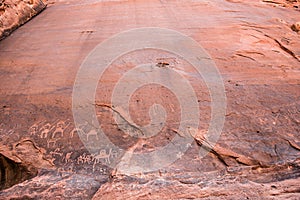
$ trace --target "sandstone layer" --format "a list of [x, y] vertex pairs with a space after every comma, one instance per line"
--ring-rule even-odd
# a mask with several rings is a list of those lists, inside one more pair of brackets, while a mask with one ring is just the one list
[[[0, 148], [1, 184], [0, 199], [203, 199], [300, 199], [300, 34], [294, 27], [300, 20], [300, 6], [297, 0], [252, 1], [240, 0], [136, 1], [61, 0], [48, 2], [48, 8], [0, 42]], [[212, 146], [203, 134], [209, 127], [211, 116], [211, 95], [204, 80], [187, 61], [176, 55], [159, 49], [143, 49], [122, 55], [112, 62], [99, 79], [94, 100], [90, 100], [102, 129], [113, 144], [123, 149], [125, 153], [121, 154], [108, 147], [99, 148], [96, 143], [104, 139], [86, 124], [76, 127], [72, 110], [72, 96], [77, 73], [84, 60], [97, 45], [118, 33], [141, 27], [157, 27], [175, 30], [190, 37], [202, 46], [211, 57], [199, 57], [200, 61], [213, 60], [222, 76], [226, 94], [226, 110], [224, 127], [216, 145]], [[199, 128], [191, 130], [193, 140], [184, 154], [178, 154], [178, 160], [165, 167], [151, 172], [126, 174], [121, 171], [133, 162], [130, 152], [142, 154], [154, 151], [172, 142], [174, 138], [186, 137], [179, 130], [180, 112], [186, 104], [181, 105], [175, 94], [167, 88], [152, 84], [137, 89], [131, 96], [129, 110], [134, 123], [124, 113], [113, 106], [111, 101], [115, 85], [133, 67], [152, 62], [153, 70], [173, 70], [186, 79], [194, 89], [200, 111]], [[151, 119], [151, 106], [155, 103], [163, 106], [167, 117], [164, 126], [159, 133], [149, 138], [142, 138], [143, 132], [139, 127], [147, 125]], [[130, 83], [138, 83], [150, 70], [131, 78]], [[125, 42], [134, 45], [139, 38], [135, 38]], [[208, 155], [202, 157], [198, 154], [201, 149]], [[161, 76], [162, 81], [172, 81], [166, 76]], [[108, 167], [116, 161], [116, 168]], [[85, 77], [88, 82], [94, 77]], [[82, 96], [83, 100], [90, 97]]]
[[22, 25], [44, 9], [47, 5], [42, 1], [44, 0], [1, 0], [0, 3], [0, 40], [7, 36], [18, 27]]

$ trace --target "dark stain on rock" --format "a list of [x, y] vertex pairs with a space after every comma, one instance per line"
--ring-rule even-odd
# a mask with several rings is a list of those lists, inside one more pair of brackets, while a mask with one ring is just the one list
[[14, 185], [24, 181], [32, 178], [37, 175], [37, 173], [30, 171], [24, 166], [23, 166], [19, 163], [17, 163], [10, 159], [0, 154], [0, 190], [8, 188]]

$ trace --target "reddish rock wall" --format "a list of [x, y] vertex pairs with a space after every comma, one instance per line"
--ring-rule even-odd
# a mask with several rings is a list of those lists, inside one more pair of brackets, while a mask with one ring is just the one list
[[[0, 199], [164, 199], [299, 199], [300, 193], [299, 177], [300, 172], [300, 35], [290, 27], [300, 21], [299, 1], [223, 0], [197, 0], [177, 1], [155, 0], [122, 1], [78, 0], [61, 0], [52, 2], [44, 12], [0, 42], [0, 154], [1, 186]], [[113, 116], [117, 113], [111, 105], [110, 99], [114, 86], [124, 73], [135, 66], [148, 62], [154, 63], [156, 67], [173, 69], [187, 79], [195, 89], [199, 103], [201, 127], [195, 133], [193, 141], [184, 155], [178, 155], [180, 159], [163, 169], [147, 173], [138, 173], [127, 176], [106, 166], [119, 156], [109, 147], [99, 148], [96, 142], [102, 139], [92, 132], [81, 130], [88, 130], [85, 123], [80, 127], [75, 127], [72, 110], [72, 94], [77, 72], [82, 62], [95, 46], [121, 31], [142, 27], [155, 27], [172, 29], [187, 35], [199, 43], [208, 52], [218, 68], [223, 78], [227, 100], [227, 108], [224, 127], [217, 144], [212, 151], [207, 142], [196, 134], [205, 131], [211, 115], [210, 106], [210, 94], [201, 76], [185, 61], [180, 57], [160, 50], [138, 51], [124, 55], [114, 62], [100, 79], [93, 104], [101, 126], [111, 141], [126, 150], [141, 153], [150, 152], [169, 143], [171, 139], [182, 134], [178, 132], [179, 104], [173, 93], [162, 87], [150, 86], [142, 88], [134, 93], [130, 106], [131, 114], [137, 124], [144, 125], [149, 122], [149, 108], [154, 102], [163, 105], [168, 115], [166, 126], [160, 133], [149, 139], [138, 139], [124, 132], [117, 126]], [[137, 129], [123, 116], [123, 125], [133, 132]], [[198, 157], [200, 146], [206, 146], [207, 155], [203, 158]], [[79, 134], [81, 131], [85, 133], [80, 140]], [[97, 149], [90, 153], [86, 148]], [[11, 168], [16, 168], [15, 173], [11, 173]], [[30, 176], [22, 176], [27, 171]]]

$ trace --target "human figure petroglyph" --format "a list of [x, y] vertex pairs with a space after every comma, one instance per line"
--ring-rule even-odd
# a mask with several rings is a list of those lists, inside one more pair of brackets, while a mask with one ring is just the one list
[[88, 161], [89, 164], [92, 163], [94, 158], [93, 159], [93, 155], [89, 155], [89, 163]]
[[86, 153], [84, 153], [78, 157], [77, 160], [77, 164], [83, 164], [87, 163], [90, 164], [93, 160], [93, 159], [92, 155], [86, 155]]
[[69, 123], [67, 124], [63, 121], [59, 121], [56, 125], [55, 129], [52, 135], [52, 138], [56, 138], [56, 135], [61, 135], [59, 136], [63, 137], [64, 132], [66, 128], [71, 124]]
[[84, 164], [88, 162], [88, 159], [86, 153], [84, 153], [78, 157], [77, 160], [77, 164]]
[[65, 159], [64, 157], [65, 163], [67, 163], [72, 162], [71, 157], [73, 153], [74, 152], [70, 152], [66, 154]]
[[81, 154], [77, 159], [77, 164], [84, 164], [84, 160]]
[[90, 164], [93, 158], [91, 155], [85, 155], [87, 156], [83, 159], [85, 159], [85, 163], [86, 163]]

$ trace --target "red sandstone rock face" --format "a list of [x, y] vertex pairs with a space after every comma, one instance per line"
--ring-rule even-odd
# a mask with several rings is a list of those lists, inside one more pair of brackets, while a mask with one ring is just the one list
[[[79, 0], [47, 2], [51, 5], [42, 13], [0, 42], [0, 140], [1, 188], [7, 188], [0, 192], [0, 199], [197, 199], [299, 199], [300, 155], [300, 46], [299, 33], [290, 28], [300, 20], [298, 1], [227, 1], [223, 0], [203, 1], [87, 1]], [[106, 166], [114, 160], [123, 161], [111, 148], [100, 149], [99, 154], [89, 152], [87, 148], [97, 148], [96, 141], [102, 140], [99, 136], [87, 131], [85, 124], [81, 128], [75, 127], [72, 111], [72, 93], [77, 71], [84, 59], [95, 46], [106, 39], [122, 31], [140, 27], [158, 27], [172, 29], [183, 33], [194, 39], [208, 52], [218, 68], [223, 78], [227, 99], [227, 108], [224, 127], [217, 144], [212, 150], [206, 140], [201, 137], [202, 131], [207, 129], [211, 115], [209, 91], [203, 79], [198, 75], [190, 64], [181, 58], [168, 52], [153, 49], [133, 52], [124, 55], [114, 61], [99, 80], [94, 103], [97, 116], [102, 128], [113, 143], [128, 151], [143, 153], [152, 151], [167, 144], [177, 135], [182, 134], [178, 131], [180, 104], [175, 95], [166, 88], [155, 85], [148, 85], [137, 90], [132, 96], [130, 102], [130, 114], [137, 125], [146, 125], [150, 120], [148, 113], [150, 106], [154, 103], [162, 104], [168, 116], [166, 124], [160, 133], [148, 139], [136, 138], [124, 133], [116, 124], [113, 116], [117, 113], [110, 101], [114, 87], [123, 74], [135, 66], [146, 63], [156, 63], [155, 67], [172, 69], [183, 75], [190, 83], [195, 90], [201, 112], [199, 129], [193, 135], [194, 141], [184, 155], [166, 168], [153, 172], [125, 175], [118, 170]], [[119, 112], [124, 126], [131, 132], [138, 131], [123, 113]], [[203, 158], [199, 158], [199, 150], [202, 145], [210, 152]], [[80, 139], [80, 129], [86, 134]]]
[[29, 20], [44, 9], [47, 5], [42, 1], [44, 0], [1, 0], [0, 3], [0, 40], [7, 36], [14, 30]]

